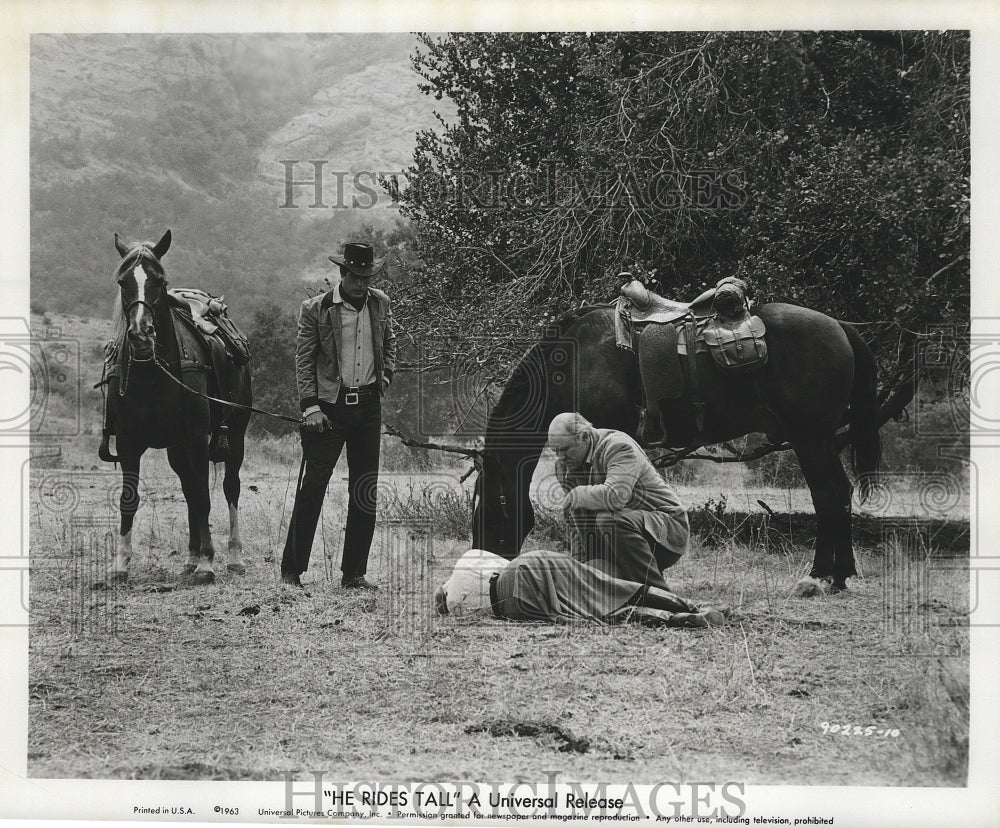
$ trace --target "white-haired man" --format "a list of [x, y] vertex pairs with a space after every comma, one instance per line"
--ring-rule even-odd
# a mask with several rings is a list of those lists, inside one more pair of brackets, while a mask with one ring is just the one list
[[579, 413], [560, 413], [552, 420], [548, 430], [548, 443], [556, 455], [556, 476], [565, 493], [564, 509], [572, 529], [571, 552], [579, 560], [601, 568], [618, 578], [667, 589], [662, 572], [674, 564], [687, 549], [690, 531], [686, 511], [678, 498], [635, 440], [621, 431], [596, 428]]

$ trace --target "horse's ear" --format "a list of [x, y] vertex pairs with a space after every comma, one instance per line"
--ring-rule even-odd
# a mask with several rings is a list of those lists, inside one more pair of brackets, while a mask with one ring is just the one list
[[116, 248], [121, 256], [124, 257], [127, 253], [129, 249], [127, 245], [124, 243], [116, 232], [114, 235], [114, 240]]
[[160, 240], [155, 245], [152, 250], [157, 259], [162, 259], [168, 250], [172, 239], [170, 230], [168, 229]]

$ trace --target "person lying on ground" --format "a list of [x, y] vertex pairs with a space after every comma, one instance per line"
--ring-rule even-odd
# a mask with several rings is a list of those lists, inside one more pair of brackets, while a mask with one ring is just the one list
[[723, 625], [732, 614], [732, 608], [700, 606], [664, 588], [618, 578], [603, 570], [585, 563], [564, 552], [540, 550], [527, 552], [510, 561], [484, 550], [471, 549], [459, 558], [451, 575], [435, 593], [436, 609], [441, 614], [492, 617], [514, 621], [582, 622], [615, 623], [634, 621], [657, 626], [702, 627]]

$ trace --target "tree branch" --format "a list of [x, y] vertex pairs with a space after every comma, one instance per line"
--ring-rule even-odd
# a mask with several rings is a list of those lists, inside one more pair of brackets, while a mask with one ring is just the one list
[[411, 447], [420, 448], [458, 454], [468, 457], [477, 458], [481, 457], [481, 451], [477, 449], [471, 449], [457, 446], [453, 446], [428, 442], [421, 442], [397, 428], [388, 424], [383, 424], [386, 433], [399, 439], [403, 445]]

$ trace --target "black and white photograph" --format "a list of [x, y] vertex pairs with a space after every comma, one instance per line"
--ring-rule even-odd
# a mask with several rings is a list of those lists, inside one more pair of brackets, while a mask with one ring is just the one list
[[0, 817], [134, 822], [557, 823], [756, 825], [991, 825], [997, 814], [997, 567], [991, 550], [997, 477], [1000, 306], [991, 288], [997, 249], [999, 127], [989, 91], [1000, 62], [998, 16], [975, 5], [850, 4], [850, 13], [729, 4], [587, 6], [290, 4], [175, 3], [4, 5], [10, 48], [2, 101], [7, 189], [0, 347], [5, 537], [0, 635], [13, 714], [1, 730]]

